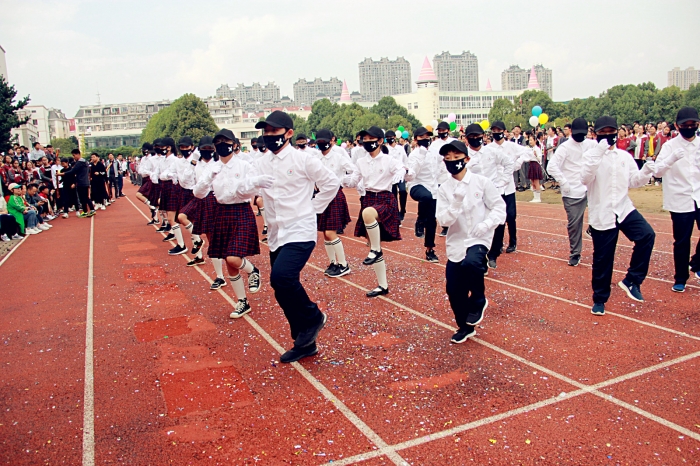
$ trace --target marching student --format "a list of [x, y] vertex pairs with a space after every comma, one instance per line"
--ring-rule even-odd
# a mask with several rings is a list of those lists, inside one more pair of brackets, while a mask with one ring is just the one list
[[[337, 233], [338, 230], [343, 230], [351, 220], [347, 203], [342, 187], [339, 182], [337, 194], [322, 214], [318, 216], [317, 230], [323, 233], [325, 249], [330, 261], [330, 265], [324, 273], [328, 276], [334, 278], [341, 277], [351, 272], [347, 262], [342, 242]], [[315, 156], [320, 159], [323, 165], [336, 175], [339, 181], [348, 173], [353, 173], [356, 169], [349, 157], [333, 152], [331, 143], [332, 133], [326, 129], [321, 129], [316, 134], [316, 141], [320, 151]]]
[[195, 152], [194, 143], [190, 137], [184, 135], [178, 142], [179, 153], [174, 165], [174, 176], [177, 180], [177, 184], [174, 184], [173, 190], [177, 199], [177, 207], [173, 225], [171, 232], [175, 237], [177, 243], [175, 247], [171, 248], [168, 253], [171, 255], [179, 255], [187, 252], [182, 231], [180, 226], [179, 213], [194, 197], [192, 191], [196, 183], [195, 179], [194, 168], [191, 162], [191, 158]]
[[[438, 124], [436, 129], [437, 133], [437, 137], [431, 144], [428, 150], [433, 153], [434, 157], [440, 159], [439, 150], [444, 145], [457, 139], [450, 136], [450, 126], [448, 122], [443, 121]], [[438, 185], [439, 185], [448, 180], [450, 176], [443, 164], [440, 164], [438, 176]], [[416, 236], [422, 238], [425, 233], [425, 226], [418, 222], [417, 221], [416, 230]], [[443, 225], [439, 236], [443, 237], [447, 235], [448, 228]]]
[[[410, 170], [415, 173], [415, 178], [407, 184], [412, 199], [418, 202], [418, 212], [416, 225], [422, 225], [423, 232], [426, 261], [435, 263], [440, 261], [434, 250], [437, 224], [436, 219], [436, 211], [438, 188], [438, 175], [442, 161], [439, 154], [428, 151], [430, 138], [434, 135], [424, 127], [419, 127], [413, 133], [418, 146], [411, 154], [411, 158], [407, 158], [407, 165]], [[404, 147], [399, 146], [402, 152]]]
[[149, 174], [154, 189], [151, 190], [151, 196], [150, 203], [156, 206], [156, 217], [160, 216], [155, 223], [156, 224], [160, 221], [161, 225], [156, 231], [158, 232], [169, 231], [170, 227], [165, 216], [165, 211], [160, 209], [160, 201], [162, 189], [162, 184], [160, 181], [159, 176], [162, 169], [165, 158], [162, 153], [163, 151], [163, 138], [158, 138], [153, 142], [154, 150], [152, 156], [150, 159]]
[[[294, 134], [294, 125], [290, 116], [281, 111], [274, 111], [263, 121], [257, 123], [255, 128], [265, 130], [263, 135], [264, 145], [271, 150], [255, 161], [255, 175], [267, 175], [274, 183], [262, 188], [261, 193], [266, 207], [270, 213], [268, 243], [270, 250], [271, 273], [270, 280], [275, 296], [289, 323], [294, 346], [280, 357], [280, 362], [289, 363], [318, 353], [316, 339], [326, 320], [326, 316], [309, 298], [300, 281], [300, 273], [311, 255], [317, 240], [317, 214], [322, 214], [338, 193], [339, 179], [316, 158], [297, 150], [291, 146], [290, 141]], [[314, 185], [318, 190], [313, 199]]]
[[446, 239], [446, 251], [448, 258], [446, 269], [446, 290], [459, 330], [451, 337], [451, 342], [457, 344], [462, 343], [475, 334], [475, 328], [483, 319], [488, 302], [485, 296], [484, 276], [487, 272], [486, 255], [496, 228], [506, 220], [506, 206], [499, 190], [489, 178], [472, 172], [467, 169], [471, 152], [463, 142], [455, 140], [442, 146], [440, 150], [447, 171], [451, 174], [451, 178], [441, 185], [438, 192], [437, 209], [437, 218], [441, 225], [449, 227]]
[[301, 133], [295, 138], [297, 151], [299, 150], [308, 154], [317, 156], [319, 152], [317, 149], [312, 148], [309, 144], [309, 140], [305, 134]]
[[149, 173], [153, 151], [153, 144], [146, 142], [141, 147], [142, 157], [137, 169], [139, 175], [141, 176], [142, 182], [135, 196], [149, 208], [151, 215], [151, 219], [148, 223], [149, 226], [158, 222], [156, 212], [157, 206], [150, 203], [151, 192], [154, 188]]
[[[506, 225], [507, 225], [509, 234], [509, 243], [505, 253], [514, 253], [517, 249], [517, 236], [516, 217], [517, 215], [515, 193], [515, 184], [513, 175], [510, 172], [507, 184], [504, 189], [502, 196], [506, 204], [506, 224], [504, 225], [499, 225], [494, 234], [493, 243], [488, 253], [488, 267], [494, 270], [497, 266], [497, 259], [500, 255], [502, 251]], [[512, 171], [520, 170], [522, 164], [527, 161], [536, 160], [534, 155], [528, 147], [519, 145], [514, 142], [506, 141], [504, 137], [504, 133], [506, 129], [504, 123], [500, 121], [494, 121], [491, 126], [493, 141], [486, 146], [493, 151], [497, 152], [503, 157], [510, 157], [513, 162]]]
[[690, 107], [684, 107], [677, 112], [676, 122], [680, 136], [669, 140], [662, 146], [656, 160], [655, 178], [662, 178], [664, 209], [670, 212], [673, 226], [673, 255], [675, 268], [673, 292], [683, 292], [691, 273], [700, 280], [700, 239], [690, 260], [691, 239], [695, 224], [700, 230], [700, 170], [694, 162], [694, 158], [700, 161], [700, 139], [696, 135], [700, 120], [697, 109]]
[[253, 160], [257, 159], [260, 155], [257, 144], [258, 142], [258, 138], [252, 138], [251, 141], [251, 156]]
[[178, 198], [175, 186], [177, 183], [177, 174], [175, 168], [177, 161], [177, 148], [173, 139], [168, 136], [161, 141], [161, 154], [165, 157], [160, 163], [160, 168], [158, 177], [161, 185], [160, 204], [160, 210], [166, 214], [165, 223], [168, 225], [164, 231], [170, 232], [162, 241], [166, 242], [175, 238], [172, 228], [176, 226], [175, 221], [175, 216], [178, 206]]
[[208, 249], [208, 255], [213, 258], [225, 259], [232, 287], [237, 300], [235, 310], [230, 314], [230, 318], [240, 318], [251, 311], [240, 271], [248, 273], [248, 292], [257, 293], [261, 286], [260, 272], [247, 258], [260, 253], [255, 217], [250, 204], [250, 198], [257, 189], [272, 186], [273, 178], [265, 175], [251, 176], [253, 168], [251, 164], [233, 156], [233, 145], [236, 138], [230, 130], [222, 129], [215, 136], [213, 142], [221, 162], [203, 173], [202, 180], [198, 181], [194, 189], [194, 195], [202, 200], [213, 190], [217, 203], [211, 233], [211, 242]]
[[[258, 216], [261, 216], [263, 220], [263, 228], [261, 234], [263, 237], [262, 242], [267, 244], [268, 238], [267, 239], [268, 231], [268, 225], [264, 205], [264, 200], [262, 196], [257, 193], [254, 197], [253, 202], [258, 209]], [[257, 140], [258, 158], [264, 156], [268, 150], [262, 137]]]
[[399, 211], [396, 198], [391, 192], [391, 186], [405, 179], [411, 181], [414, 177], [414, 172], [405, 166], [398, 160], [390, 156], [388, 148], [383, 144], [384, 132], [375, 126], [359, 132], [364, 149], [369, 155], [358, 159], [357, 170], [343, 178], [343, 186], [353, 188], [362, 183], [366, 194], [361, 198], [360, 217], [355, 225], [355, 237], [368, 237], [370, 244], [370, 251], [363, 264], [373, 266], [379, 286], [366, 293], [369, 298], [388, 294], [389, 290], [386, 274], [386, 267], [380, 242], [401, 240], [399, 216]]
[[564, 142], [560, 144], [549, 162], [548, 168], [549, 174], [553, 176], [559, 184], [565, 211], [568, 219], [567, 228], [570, 246], [570, 252], [568, 266], [579, 266], [582, 249], [582, 243], [584, 216], [588, 201], [587, 196], [587, 187], [581, 183], [581, 173], [583, 166], [583, 153], [595, 146], [594, 142], [586, 137], [588, 129], [586, 120], [582, 118], [575, 118], [570, 127], [571, 136]]
[[605, 304], [610, 296], [616, 245], [620, 230], [631, 241], [635, 243], [626, 277], [618, 284], [632, 300], [644, 302], [640, 287], [647, 274], [655, 237], [653, 229], [635, 208], [628, 195], [629, 188], [637, 188], [645, 185], [655, 170], [654, 162], [648, 161], [640, 171], [635, 162], [626, 151], [616, 148], [615, 143], [618, 128], [615, 117], [603, 116], [596, 120], [594, 130], [599, 144], [584, 153], [581, 181], [587, 187], [589, 195], [589, 222], [591, 226], [593, 245], [592, 283], [594, 304], [591, 312], [595, 315], [605, 315]]
[[[397, 143], [396, 138], [396, 133], [390, 129], [385, 135], [386, 144], [391, 156], [400, 160], [404, 166], [408, 166], [408, 158], [403, 146]], [[403, 222], [405, 217], [407, 197], [407, 188], [405, 180], [392, 186], [392, 193], [398, 197], [400, 221]]]

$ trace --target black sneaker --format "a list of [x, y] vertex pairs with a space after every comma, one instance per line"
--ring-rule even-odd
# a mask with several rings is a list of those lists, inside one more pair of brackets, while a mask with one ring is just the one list
[[159, 232], [163, 232], [171, 230], [170, 229], [169, 225], [165, 224], [163, 224], [155, 231]]
[[580, 264], [580, 256], [574, 256], [569, 259], [568, 264], [569, 266], [576, 267]]
[[249, 274], [248, 279], [249, 293], [256, 293], [260, 290], [261, 286], [261, 281], [260, 272], [257, 268], [253, 268], [255, 269]]
[[471, 326], [475, 326], [479, 324], [483, 320], [485, 311], [488, 306], [488, 299], [486, 299], [483, 308], [478, 312], [474, 314], [470, 314], [467, 316], [466, 323]]
[[265, 244], [269, 243], [268, 242], [268, 240], [266, 237], [262, 239], [261, 242]]
[[371, 298], [383, 295], [387, 295], [389, 292], [388, 288], [384, 288], [380, 286], [377, 286], [376, 288], [366, 293], [366, 296]]
[[594, 303], [591, 312], [593, 315], [597, 315], [600, 316], [605, 315], [605, 305], [602, 303]]
[[439, 234], [440, 237], [446, 237], [446, 236], [448, 232], [448, 227], [442, 227], [442, 229], [440, 233]]
[[400, 212], [399, 216], [400, 222], [400, 223], [404, 223], [403, 222], [405, 218], [405, 212]]
[[200, 239], [200, 241], [197, 241], [193, 242], [193, 246], [191, 250], [191, 254], [195, 255], [199, 252], [202, 247], [204, 243], [204, 240]]
[[242, 299], [237, 302], [235, 306], [235, 310], [230, 314], [230, 318], [237, 319], [242, 317], [251, 311], [251, 308], [247, 300], [248, 299]]
[[585, 234], [590, 238], [592, 238], [592, 227], [589, 225], [585, 231]]
[[187, 265], [187, 266], [191, 267], [193, 266], [197, 266], [205, 263], [205, 261], [204, 259], [199, 257], [195, 257], [195, 258], [188, 262]]
[[426, 261], [433, 263], [438, 263], [439, 261], [438, 257], [435, 252], [434, 250], [430, 250], [426, 252]]
[[295, 341], [294, 346], [298, 348], [304, 348], [313, 344], [314, 344], [317, 338], [320, 331], [324, 327], [327, 320], [327, 315], [321, 312], [322, 318], [318, 324], [300, 332]]
[[624, 279], [618, 283], [619, 287], [623, 289], [626, 293], [630, 299], [640, 302], [644, 302], [644, 299], [641, 293], [639, 285], [634, 284], [630, 282]]
[[374, 258], [369, 256], [363, 260], [363, 265], [367, 266], [372, 265], [377, 262], [377, 261], [383, 257], [383, 251], [378, 251], [370, 250], [370, 254], [374, 254]]
[[337, 265], [337, 264], [334, 263], [332, 261], [324, 272], [324, 275], [329, 276], [333, 273]]
[[349, 265], [346, 264], [345, 266], [338, 264], [333, 264], [335, 265], [334, 269], [329, 275], [329, 277], [334, 278], [338, 278], [348, 274], [351, 272]]
[[175, 235], [173, 233], [169, 233], [166, 237], [164, 237], [162, 241], [165, 242], [167, 242], [171, 240], [175, 239]]
[[299, 348], [295, 346], [291, 349], [284, 353], [280, 358], [280, 363], [290, 363], [298, 361], [303, 358], [312, 356], [317, 354], [318, 350], [317, 345], [314, 343], [304, 348]]
[[210, 287], [210, 290], [217, 290], [222, 287], [227, 285], [227, 282], [222, 278], [216, 278], [213, 282]]
[[177, 245], [175, 247], [171, 248], [168, 252], [169, 255], [177, 255], [184, 254], [187, 252], [187, 248], [183, 246]]
[[495, 259], [489, 259], [487, 264], [489, 269], [495, 269], [497, 268], [497, 264]]
[[423, 238], [425, 230], [423, 226], [417, 221], [415, 225], [415, 236], [418, 238]]
[[262, 234], [263, 236], [268, 234], [268, 227], [266, 225], [263, 227]]
[[155, 218], [151, 219], [147, 224], [148, 225], [154, 225], [158, 223]]
[[506, 248], [505, 252], [508, 253], [512, 253], [516, 252], [517, 248], [517, 245], [510, 245]]
[[467, 339], [476, 334], [475, 327], [471, 326], [467, 326], [469, 327], [463, 329], [459, 329], [452, 337], [450, 341], [455, 344], [459, 344], [465, 342]]

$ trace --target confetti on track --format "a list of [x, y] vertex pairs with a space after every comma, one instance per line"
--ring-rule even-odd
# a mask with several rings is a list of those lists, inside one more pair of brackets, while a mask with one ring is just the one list
[[[368, 250], [363, 240], [352, 237], [353, 222], [343, 238], [352, 273], [339, 281], [322, 276], [328, 260], [322, 247], [317, 247], [302, 276], [304, 286], [330, 318], [319, 339], [320, 354], [295, 365], [279, 364], [279, 349], [291, 346], [288, 327], [270, 289], [267, 247], [252, 261], [261, 269], [264, 283], [261, 293], [248, 296], [253, 308], [249, 319], [229, 320], [231, 286], [214, 293], [198, 268], [185, 267], [186, 258], [166, 255], [169, 247], [136, 209], [145, 212], [129, 184], [125, 197], [94, 218], [94, 463], [165, 464], [437, 464], [513, 464], [522, 462], [585, 464], [696, 463], [700, 461], [700, 393], [695, 387], [700, 371], [700, 318], [697, 282], [681, 296], [671, 293], [672, 249], [670, 218], [662, 215], [647, 215], [658, 234], [649, 279], [643, 285], [647, 303], [632, 303], [614, 287], [607, 317], [590, 316], [590, 241], [584, 242], [583, 267], [566, 267], [567, 243], [563, 209], [557, 206], [519, 204], [519, 253], [502, 255], [487, 281], [487, 295], [492, 302], [475, 340], [458, 346], [449, 344], [454, 320], [444, 291], [444, 239], [436, 238], [442, 265], [425, 263], [422, 242], [413, 235], [416, 205], [410, 199], [401, 242], [384, 244], [390, 289], [387, 299], [368, 300], [363, 293], [376, 285], [372, 269], [360, 265]], [[0, 419], [0, 460], [14, 464], [81, 464], [83, 446], [85, 321], [90, 222], [73, 217], [55, 222], [57, 228], [24, 242], [0, 268], [1, 283], [13, 283], [31, 262], [42, 281], [42, 293], [3, 293], [0, 326], [4, 347], [0, 377], [5, 403]], [[619, 247], [615, 269], [624, 271], [632, 249]], [[359, 199], [352, 190], [346, 190], [352, 217], [357, 218]], [[201, 269], [210, 280], [214, 273], [209, 260]]]

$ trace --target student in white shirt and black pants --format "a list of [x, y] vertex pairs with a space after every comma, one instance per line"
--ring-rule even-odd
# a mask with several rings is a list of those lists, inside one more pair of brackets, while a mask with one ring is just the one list
[[440, 224], [449, 227], [446, 239], [446, 251], [448, 258], [446, 269], [446, 289], [458, 328], [451, 340], [452, 343], [462, 343], [475, 334], [475, 326], [481, 322], [488, 304], [485, 294], [484, 276], [487, 270], [487, 253], [497, 226], [505, 221], [506, 213], [506, 205], [498, 190], [490, 179], [467, 170], [469, 159], [469, 152], [465, 144], [456, 140], [442, 146], [440, 150], [447, 170], [452, 176], [439, 187], [437, 206], [437, 217]]
[[[282, 111], [274, 111], [265, 120], [256, 124], [256, 129], [263, 129], [264, 144], [269, 150], [254, 162], [254, 175], [267, 175], [274, 178], [273, 185], [260, 190], [268, 216], [268, 245], [270, 249], [271, 272], [270, 283], [275, 292], [275, 296], [289, 323], [294, 346], [280, 357], [280, 362], [289, 363], [318, 353], [316, 338], [326, 322], [326, 316], [308, 296], [300, 281], [300, 273], [311, 255], [317, 240], [317, 215], [322, 213], [336, 196], [340, 180], [315, 157], [297, 150], [289, 144], [294, 134], [292, 118]], [[315, 185], [319, 191], [313, 196]]]
[[671, 213], [674, 240], [673, 251], [675, 270], [673, 292], [684, 292], [686, 283], [690, 276], [689, 269], [696, 278], [700, 280], [700, 240], [696, 246], [695, 252], [689, 261], [691, 250], [691, 239], [695, 224], [700, 230], [700, 170], [696, 163], [700, 162], [700, 138], [696, 135], [700, 120], [697, 109], [690, 107], [685, 107], [678, 111], [676, 122], [680, 135], [669, 140], [663, 145], [656, 159], [655, 178], [662, 178], [664, 209]]
[[628, 189], [645, 186], [655, 169], [654, 162], [648, 161], [640, 171], [634, 160], [626, 151], [616, 148], [617, 124], [615, 117], [603, 116], [596, 120], [594, 129], [597, 134], [598, 145], [584, 153], [581, 181], [588, 188], [589, 222], [592, 228], [593, 252], [592, 277], [593, 299], [594, 304], [591, 312], [595, 315], [604, 315], [606, 303], [610, 296], [616, 246], [620, 230], [631, 241], [635, 243], [626, 277], [618, 284], [632, 300], [644, 302], [640, 287], [646, 277], [655, 240], [655, 234], [652, 228], [644, 218], [635, 208], [628, 195]]

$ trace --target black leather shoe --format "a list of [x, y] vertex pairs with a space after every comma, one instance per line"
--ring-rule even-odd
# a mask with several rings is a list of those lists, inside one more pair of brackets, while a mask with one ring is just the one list
[[516, 251], [517, 249], [517, 245], [510, 245], [506, 248], [505, 252], [508, 253], [512, 253]]
[[367, 265], [368, 266], [373, 264], [377, 262], [379, 259], [383, 257], [383, 251], [378, 251], [370, 250], [370, 253], [374, 253], [374, 257], [372, 258], [368, 256], [368, 257], [363, 260], [363, 265]]
[[366, 293], [366, 296], [371, 298], [383, 295], [387, 295], [389, 292], [388, 288], [384, 288], [380, 286], [379, 286], [374, 289]]
[[312, 356], [317, 354], [318, 350], [317, 345], [314, 343], [309, 346], [301, 348], [295, 346], [291, 349], [284, 353], [280, 358], [280, 363], [290, 363], [298, 361], [303, 358]]
[[294, 344], [295, 348], [304, 348], [315, 343], [317, 337], [320, 331], [324, 326], [327, 320], [327, 314], [321, 313], [322, 317], [321, 321], [316, 325], [312, 327], [300, 332], [296, 339]]

